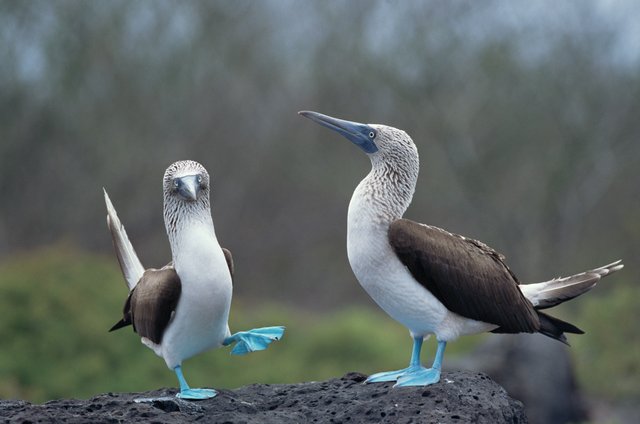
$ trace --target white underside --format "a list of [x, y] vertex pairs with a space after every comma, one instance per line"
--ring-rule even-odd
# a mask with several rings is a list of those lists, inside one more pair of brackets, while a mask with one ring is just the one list
[[408, 328], [413, 337], [427, 336], [434, 333], [439, 341], [450, 341], [462, 335], [479, 333], [496, 329], [496, 325], [468, 319], [447, 310], [440, 301], [414, 279], [412, 275], [396, 256], [388, 242], [388, 224], [373, 215], [367, 206], [357, 195], [357, 189], [349, 207], [347, 246], [349, 261], [356, 277], [363, 288], [382, 309], [393, 318]]
[[141, 341], [153, 350], [166, 361], [167, 366], [172, 369], [181, 364], [183, 360], [209, 349], [221, 346], [224, 339], [230, 335], [228, 319], [232, 295], [232, 279], [223, 253], [217, 241], [213, 228], [203, 224], [201, 225], [191, 225], [180, 233], [179, 250], [174, 253], [174, 265], [181, 280], [182, 288], [181, 295], [173, 319], [165, 331], [161, 345], [157, 345], [145, 339]]

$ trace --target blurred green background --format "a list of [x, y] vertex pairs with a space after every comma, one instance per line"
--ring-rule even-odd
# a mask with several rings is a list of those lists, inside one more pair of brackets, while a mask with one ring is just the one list
[[[162, 220], [161, 176], [171, 161], [189, 158], [202, 162], [213, 176], [213, 214], [219, 241], [233, 252], [236, 263], [232, 329], [285, 323], [287, 338], [263, 353], [239, 358], [222, 351], [209, 352], [185, 363], [185, 373], [194, 386], [234, 387], [253, 382], [291, 382], [336, 377], [348, 371], [370, 372], [405, 366], [412, 344], [404, 329], [378, 310], [356, 283], [345, 256], [346, 212], [351, 192], [370, 167], [365, 156], [343, 139], [296, 116], [297, 110], [308, 109], [363, 122], [386, 123], [410, 132], [421, 154], [422, 169], [414, 201], [406, 216], [484, 241], [505, 254], [521, 281], [533, 282], [581, 271], [622, 258], [627, 267], [560, 311], [588, 333], [571, 339], [581, 387], [590, 394], [612, 402], [640, 400], [640, 346], [637, 271], [640, 251], [640, 4], [632, 0], [508, 2], [494, 1], [218, 1], [0, 1], [0, 397], [41, 401], [57, 397], [86, 397], [103, 391], [134, 391], [176, 385], [172, 373], [127, 330], [109, 334], [105, 331], [118, 319], [126, 292], [106, 229], [101, 187], [106, 187], [145, 266], [161, 266], [171, 258]], [[447, 355], [468, 351], [482, 336], [453, 342]]]

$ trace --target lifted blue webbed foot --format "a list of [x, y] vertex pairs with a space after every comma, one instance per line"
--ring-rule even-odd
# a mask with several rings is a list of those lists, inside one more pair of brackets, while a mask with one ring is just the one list
[[282, 338], [286, 327], [280, 326], [274, 326], [272, 327], [266, 327], [238, 332], [228, 337], [223, 341], [223, 345], [226, 346], [234, 342], [237, 342], [230, 354], [239, 355], [243, 355], [247, 353], [266, 349], [269, 344]]
[[213, 398], [217, 395], [217, 391], [212, 389], [190, 388], [187, 383], [182, 373], [181, 366], [176, 366], [174, 370], [177, 376], [180, 386], [180, 392], [176, 394], [176, 397], [187, 400], [201, 400]]

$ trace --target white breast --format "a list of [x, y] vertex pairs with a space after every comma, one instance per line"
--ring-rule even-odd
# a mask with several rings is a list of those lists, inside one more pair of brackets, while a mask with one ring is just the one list
[[181, 361], [210, 348], [220, 346], [225, 337], [229, 336], [228, 319], [232, 295], [232, 280], [227, 264], [212, 227], [204, 224], [189, 225], [181, 233], [174, 254], [174, 265], [181, 280], [182, 288], [181, 295], [176, 311], [175, 317], [165, 332], [162, 344], [162, 355], [170, 368], [180, 365]]

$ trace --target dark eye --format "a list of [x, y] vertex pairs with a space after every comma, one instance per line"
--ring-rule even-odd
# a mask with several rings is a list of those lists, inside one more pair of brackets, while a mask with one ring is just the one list
[[176, 189], [179, 188], [180, 184], [179, 180], [175, 179], [173, 182], [174, 189], [175, 187]]
[[368, 135], [370, 139], [371, 139], [375, 138], [376, 134], [374, 131], [370, 131]]

